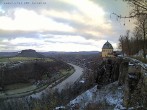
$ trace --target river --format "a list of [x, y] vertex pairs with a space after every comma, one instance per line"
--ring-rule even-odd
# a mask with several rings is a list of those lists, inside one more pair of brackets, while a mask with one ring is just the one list
[[83, 74], [83, 68], [80, 67], [70, 63], [69, 64], [74, 67], [75, 71], [73, 74], [60, 83], [55, 86], [56, 87], [50, 88], [50, 85], [44, 90], [38, 93], [37, 93], [30, 95], [31, 97], [36, 98], [40, 98], [43, 93], [46, 94], [50, 91], [53, 90], [58, 89], [58, 91], [60, 91], [66, 87], [67, 85], [70, 86], [75, 82], [77, 81], [79, 77]]

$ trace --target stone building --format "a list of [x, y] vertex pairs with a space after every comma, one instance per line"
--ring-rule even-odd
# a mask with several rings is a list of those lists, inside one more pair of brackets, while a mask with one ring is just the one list
[[103, 58], [110, 57], [114, 57], [113, 52], [113, 48], [111, 44], [107, 41], [103, 46], [102, 49], [102, 56]]

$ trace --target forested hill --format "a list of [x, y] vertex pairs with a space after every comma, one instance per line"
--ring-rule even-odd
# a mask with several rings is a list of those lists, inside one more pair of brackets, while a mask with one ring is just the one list
[[70, 65], [61, 61], [54, 60], [54, 59], [47, 58], [41, 59], [43, 58], [18, 57], [12, 57], [10, 58], [6, 58], [0, 59], [0, 67], [1, 65], [0, 71], [1, 75], [0, 80], [0, 86], [4, 91], [5, 89], [5, 85], [20, 83], [29, 83], [36, 82], [40, 80], [50, 80], [51, 77], [57, 76], [54, 79], [61, 77], [65, 75], [65, 72], [69, 71], [73, 68]]

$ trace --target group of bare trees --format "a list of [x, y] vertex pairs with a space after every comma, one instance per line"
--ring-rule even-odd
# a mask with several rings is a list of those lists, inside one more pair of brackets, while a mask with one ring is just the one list
[[119, 46], [122, 50], [122, 52], [128, 55], [133, 55], [137, 53], [141, 50], [143, 50], [143, 57], [146, 58], [147, 38], [146, 40], [147, 34], [147, 0], [123, 0], [129, 3], [128, 4], [132, 7], [133, 7], [131, 11], [129, 16], [124, 16], [124, 17], [120, 15], [115, 14], [117, 17], [121, 19], [122, 18], [126, 19], [129, 18], [129, 19], [134, 18], [136, 19], [135, 26], [135, 28], [131, 37], [130, 36], [129, 31], [126, 32], [126, 35], [121, 35], [119, 39]]
[[60, 61], [49, 62], [51, 61], [38, 60], [34, 61], [26, 62], [16, 63], [18, 62], [8, 63], [5, 65], [0, 65], [0, 90], [5, 90], [4, 86], [19, 83], [29, 83], [33, 81], [37, 82], [38, 80], [42, 80], [43, 76], [46, 75], [49, 79], [54, 76], [58, 74], [60, 74], [60, 70], [70, 70], [71, 68], [72, 67], [64, 62]]

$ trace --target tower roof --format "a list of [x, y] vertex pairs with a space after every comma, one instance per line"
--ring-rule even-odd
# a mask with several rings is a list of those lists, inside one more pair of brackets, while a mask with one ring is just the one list
[[107, 41], [103, 46], [102, 49], [113, 49], [112, 45]]

